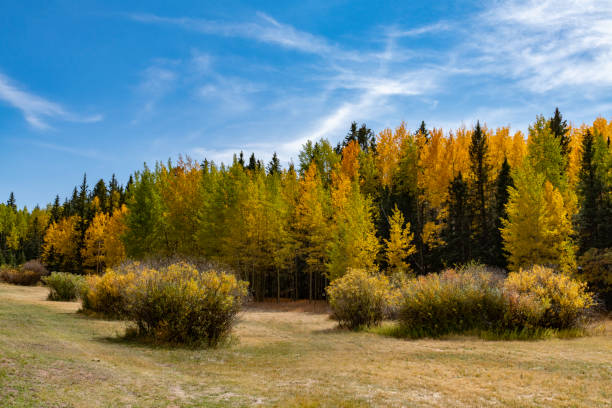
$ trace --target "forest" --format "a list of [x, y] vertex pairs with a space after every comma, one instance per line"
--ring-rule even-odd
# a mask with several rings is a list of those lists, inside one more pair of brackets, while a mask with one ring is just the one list
[[242, 151], [228, 164], [181, 157], [138, 169], [123, 186], [113, 175], [110, 181], [98, 180], [91, 189], [86, 177], [63, 202], [59, 196], [44, 208], [18, 208], [13, 193], [0, 208], [0, 264], [15, 265], [38, 258], [51, 270], [96, 275], [129, 259], [173, 258], [210, 261], [226, 267], [250, 283], [250, 292], [258, 301], [265, 298], [322, 299], [328, 284], [351, 268], [382, 271], [390, 277], [422, 275], [458, 265], [478, 263], [512, 271], [543, 264], [584, 279], [603, 300], [610, 302], [612, 255], [612, 123], [600, 117], [591, 124], [569, 125], [557, 108], [551, 118], [538, 115], [526, 134], [506, 127], [492, 129], [479, 122], [473, 127], [446, 131], [421, 124], [413, 131], [405, 124], [375, 133], [364, 124], [352, 123], [344, 139], [334, 147], [327, 139], [304, 143], [296, 162], [283, 167], [275, 152], [269, 164], [252, 155], [246, 160]]

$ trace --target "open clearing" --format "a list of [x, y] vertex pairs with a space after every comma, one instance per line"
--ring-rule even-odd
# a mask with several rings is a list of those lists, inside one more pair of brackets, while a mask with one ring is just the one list
[[76, 302], [46, 302], [47, 289], [42, 287], [20, 287], [0, 284], [0, 407], [116, 407], [267, 406], [441, 406], [575, 406], [602, 407], [612, 405], [612, 322], [608, 321], [599, 335], [579, 339], [534, 341], [488, 341], [462, 336], [441, 340], [400, 340], [369, 333], [359, 333], [337, 330], [327, 314], [294, 310], [305, 304], [286, 305], [282, 308], [254, 307], [243, 313], [235, 331], [237, 338], [231, 345], [213, 350], [171, 349], [118, 340], [125, 326], [122, 322], [91, 319], [75, 313], [79, 306]]

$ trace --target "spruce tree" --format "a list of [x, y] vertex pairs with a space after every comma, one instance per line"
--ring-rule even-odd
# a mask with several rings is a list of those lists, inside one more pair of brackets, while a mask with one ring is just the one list
[[257, 169], [257, 161], [255, 157], [254, 153], [252, 153], [249, 159], [249, 163], [247, 167], [249, 170], [254, 171]]
[[443, 231], [443, 238], [446, 243], [445, 254], [445, 260], [448, 265], [467, 263], [471, 258], [472, 254], [471, 245], [471, 217], [469, 203], [469, 197], [468, 186], [460, 171], [449, 186], [449, 196], [447, 204], [448, 214], [445, 227]]
[[106, 185], [103, 179], [100, 179], [96, 184], [92, 191], [91, 200], [97, 198], [99, 202], [101, 212], [107, 212], [108, 208], [108, 203], [107, 190]]
[[430, 134], [429, 132], [426, 126], [426, 125], [425, 121], [422, 121], [416, 133], [422, 135], [424, 138], [425, 136], [426, 143], [429, 139]]
[[567, 121], [563, 119], [563, 118], [557, 106], [555, 110], [554, 115], [549, 120], [549, 126], [551, 131], [555, 137], [558, 141], [561, 147], [561, 152], [563, 156], [565, 161], [565, 165], [567, 166], [569, 162], [569, 155], [571, 150], [570, 141], [569, 129], [567, 125]]
[[271, 160], [267, 167], [268, 173], [268, 174], [273, 175], [280, 174], [281, 169], [280, 162], [279, 160], [276, 152], [274, 152]]
[[474, 247], [473, 256], [482, 262], [487, 263], [491, 261], [491, 221], [489, 213], [489, 180], [491, 168], [488, 162], [488, 146], [486, 133], [482, 129], [478, 121], [472, 135], [469, 150], [471, 174], [470, 195], [471, 209], [473, 216], [473, 235]]
[[49, 225], [52, 223], [59, 221], [62, 215], [62, 208], [60, 205], [60, 200], [59, 195], [56, 195], [53, 205], [51, 208], [49, 220]]
[[17, 209], [15, 197], [13, 192], [11, 192], [7, 201], [7, 206], [8, 206], [14, 210], [12, 211], [16, 211]]
[[605, 176], [608, 171], [606, 164], [610, 162], [610, 152], [600, 136], [592, 134], [588, 129], [582, 141], [582, 153], [578, 189], [580, 204], [580, 210], [578, 216], [578, 226], [581, 250], [585, 251], [591, 248], [604, 248], [612, 246], [612, 201], [611, 197], [612, 189], [610, 185], [606, 183]]
[[511, 169], [507, 159], [505, 157], [496, 181], [495, 210], [494, 250], [492, 258], [492, 264], [502, 267], [507, 267], [506, 254], [503, 248], [503, 239], [501, 234], [501, 230], [503, 227], [503, 220], [507, 219], [506, 205], [509, 199], [509, 188], [514, 186], [511, 174]]

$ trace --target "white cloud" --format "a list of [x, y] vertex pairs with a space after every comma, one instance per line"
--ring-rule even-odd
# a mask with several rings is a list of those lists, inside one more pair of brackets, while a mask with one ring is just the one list
[[480, 62], [484, 70], [516, 80], [528, 91], [540, 93], [565, 87], [587, 87], [592, 90], [602, 86], [612, 87], [612, 2], [605, 0], [530, 0], [502, 2], [483, 12], [478, 18], [480, 28], [470, 37], [471, 44], [467, 47], [476, 55], [469, 64], [476, 65]]
[[66, 110], [59, 104], [47, 100], [41, 97], [20, 89], [10, 78], [0, 73], [0, 99], [21, 111], [26, 121], [32, 126], [39, 129], [47, 129], [51, 127], [47, 122], [48, 119], [59, 119], [72, 122], [90, 123], [101, 121], [102, 115], [83, 116], [72, 113]]
[[276, 45], [289, 49], [336, 58], [353, 59], [359, 59], [359, 53], [347, 52], [332, 44], [322, 37], [298, 30], [291, 26], [281, 23], [264, 13], [257, 13], [258, 20], [238, 23], [234, 22], [226, 22], [186, 17], [174, 18], [158, 16], [153, 14], [129, 14], [130, 19], [144, 23], [176, 25], [186, 29], [206, 34], [245, 38]]

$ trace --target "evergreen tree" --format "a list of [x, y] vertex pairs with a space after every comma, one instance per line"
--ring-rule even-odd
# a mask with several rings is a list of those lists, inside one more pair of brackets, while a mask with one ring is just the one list
[[50, 211], [48, 224], [59, 221], [62, 215], [62, 207], [60, 204], [60, 199], [59, 195], [56, 195], [55, 199]]
[[366, 124], [362, 124], [359, 128], [356, 122], [352, 122], [351, 126], [349, 131], [342, 142], [338, 144], [335, 150], [337, 154], [340, 154], [341, 152], [350, 142], [355, 141], [359, 144], [361, 151], [367, 153], [370, 151], [375, 151], [376, 147], [375, 136], [371, 129], [367, 128]]
[[271, 160], [267, 168], [268, 174], [273, 175], [280, 174], [281, 169], [280, 162], [279, 160], [276, 152], [274, 152]]
[[91, 201], [97, 198], [97, 203], [99, 206], [99, 211], [108, 212], [108, 203], [107, 190], [106, 185], [103, 179], [100, 179], [95, 185], [91, 195]]
[[511, 169], [507, 159], [505, 157], [496, 181], [495, 212], [494, 248], [492, 260], [493, 264], [502, 267], [506, 267], [506, 254], [503, 248], [503, 239], [501, 234], [501, 230], [503, 227], [503, 220], [507, 219], [506, 205], [509, 199], [509, 187], [513, 187], [513, 182], [511, 174]]
[[570, 142], [569, 128], [567, 125], [567, 121], [563, 119], [563, 118], [557, 106], [555, 110], [554, 115], [549, 120], [549, 127], [552, 133], [559, 143], [561, 148], [561, 153], [565, 161], [566, 168], [569, 162], [569, 157], [571, 149]]
[[239, 156], [238, 163], [244, 168], [245, 166], [244, 155], [242, 151], [241, 151]]
[[14, 210], [12, 211], [16, 211], [17, 209], [15, 197], [13, 192], [11, 192], [7, 201], [7, 206], [8, 206]]
[[254, 171], [257, 169], [257, 161], [255, 157], [254, 153], [252, 153], [249, 159], [249, 163], [247, 167], [249, 170]]
[[478, 121], [472, 135], [469, 150], [471, 176], [470, 190], [471, 210], [473, 214], [473, 227], [472, 232], [474, 244], [473, 249], [473, 256], [483, 262], [488, 263], [491, 261], [491, 253], [490, 248], [492, 233], [491, 218], [489, 214], [489, 180], [491, 168], [488, 162], [488, 149], [487, 136], [481, 127]]
[[427, 128], [426, 125], [425, 121], [422, 121], [416, 133], [424, 137], [427, 143], [430, 137], [430, 133]]
[[471, 221], [469, 201], [468, 185], [464, 179], [460, 171], [449, 186], [449, 196], [447, 204], [447, 219], [443, 233], [443, 237], [446, 244], [445, 253], [445, 260], [447, 264], [463, 264], [468, 262], [472, 258], [471, 241]]
[[606, 183], [605, 176], [608, 171], [606, 163], [610, 163], [610, 153], [601, 136], [592, 134], [588, 129], [582, 140], [582, 154], [579, 175], [578, 191], [580, 203], [580, 210], [578, 216], [578, 222], [581, 250], [585, 251], [591, 248], [606, 248], [612, 246], [612, 187]]

